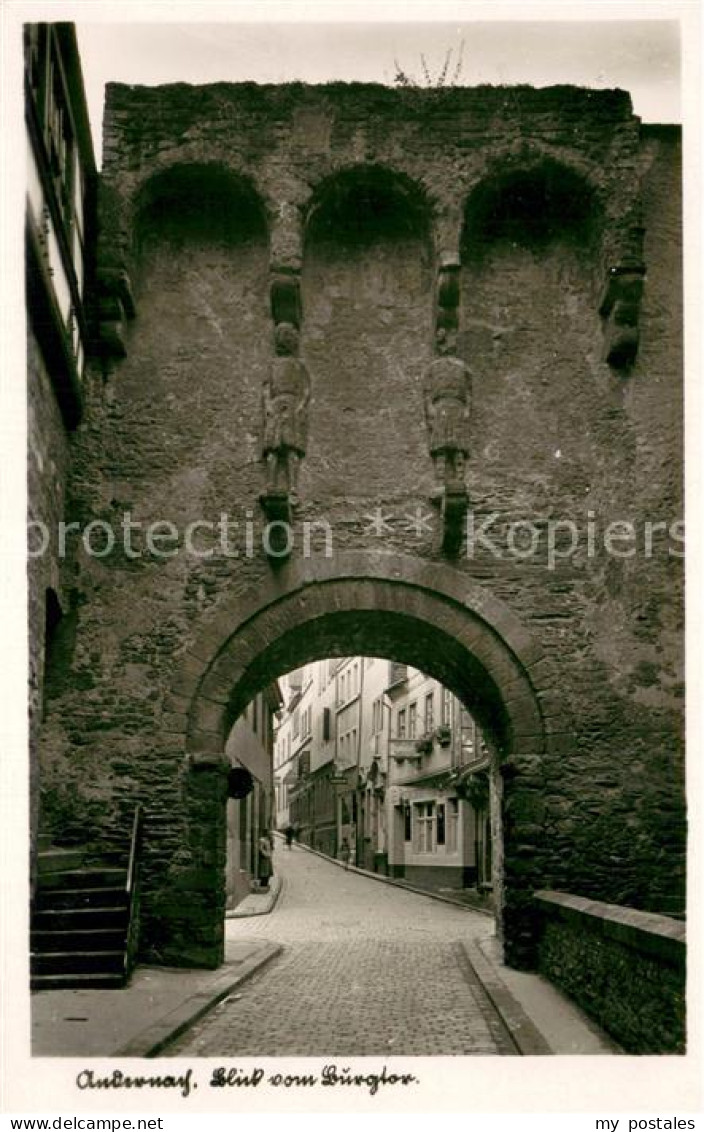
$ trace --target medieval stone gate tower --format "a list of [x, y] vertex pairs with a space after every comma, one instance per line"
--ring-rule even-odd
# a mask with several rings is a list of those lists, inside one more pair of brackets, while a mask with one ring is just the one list
[[[98, 519], [131, 535], [100, 557], [78, 552], [65, 567], [64, 586], [75, 594], [69, 675], [48, 705], [41, 746], [42, 821], [60, 813], [102, 846], [123, 838], [136, 799], [146, 806], [143, 948], [152, 960], [212, 965], [223, 957], [225, 744], [229, 728], [250, 697], [276, 675], [317, 656], [368, 653], [406, 661], [434, 674], [462, 698], [484, 728], [494, 751], [503, 825], [503, 930], [509, 962], [531, 963], [535, 889], [552, 888], [652, 911], [680, 912], [684, 889], [679, 538], [681, 503], [680, 215], [677, 138], [666, 129], [641, 127], [624, 92], [552, 88], [402, 90], [353, 85], [264, 87], [220, 84], [205, 87], [107, 88], [99, 245], [102, 352], [88, 379], [85, 420], [74, 436], [69, 518], [83, 525]], [[634, 535], [609, 540], [604, 530], [617, 520], [631, 523]]]

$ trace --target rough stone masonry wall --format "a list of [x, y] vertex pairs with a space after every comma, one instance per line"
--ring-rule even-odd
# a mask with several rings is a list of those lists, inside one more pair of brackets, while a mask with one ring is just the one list
[[[30, 553], [28, 560], [28, 621], [29, 677], [28, 704], [30, 788], [30, 827], [34, 849], [39, 825], [39, 742], [46, 700], [55, 689], [47, 686], [47, 672], [45, 635], [48, 594], [51, 590], [70, 630], [70, 587], [66, 585], [56, 539], [58, 524], [65, 514], [69, 448], [66, 432], [51, 380], [38, 343], [30, 328], [27, 335], [28, 449], [27, 480]], [[41, 553], [43, 542], [42, 528], [55, 536], [45, 553]]]
[[[127, 356], [88, 378], [86, 417], [75, 438], [70, 518], [176, 522], [251, 515], [261, 531], [261, 385], [273, 356], [269, 287], [271, 267], [301, 268], [303, 311], [301, 350], [312, 380], [309, 439], [296, 522], [327, 518], [338, 550], [366, 550], [408, 554], [430, 563], [442, 561], [439, 515], [428, 503], [432, 482], [421, 395], [422, 375], [432, 356], [436, 274], [441, 254], [463, 258], [459, 350], [474, 374], [469, 491], [477, 522], [498, 511], [494, 537], [510, 518], [585, 518], [592, 509], [601, 528], [612, 520], [680, 517], [681, 424], [679, 179], [676, 136], [640, 129], [623, 92], [484, 88], [442, 92], [396, 91], [374, 86], [262, 87], [247, 85], [149, 88], [109, 86], [105, 122], [102, 260], [131, 272], [138, 314], [125, 331]], [[505, 793], [506, 884], [555, 888], [655, 911], [681, 910], [685, 888], [681, 729], [681, 576], [663, 538], [649, 560], [579, 554], [548, 571], [544, 558], [495, 557], [485, 548], [452, 564], [511, 607], [543, 649], [542, 689], [555, 688], [548, 710], [563, 721], [547, 755], [520, 760]], [[149, 935], [144, 944], [153, 959], [213, 962], [212, 920], [223, 910], [212, 881], [223, 847], [207, 827], [214, 811], [204, 784], [201, 828], [186, 816], [184, 738], [169, 695], [173, 673], [206, 616], [227, 598], [259, 587], [273, 570], [260, 546], [248, 557], [236, 535], [240, 557], [88, 556], [79, 548], [74, 565], [79, 622], [70, 672], [43, 730], [42, 789], [48, 822], [60, 796], [71, 796], [76, 821], [94, 830], [96, 844], [122, 843], [136, 798], [146, 803], [149, 832], [145, 878], [145, 921], [168, 923], [187, 902], [195, 920], [177, 943]], [[589, 189], [596, 219], [582, 244], [569, 229], [546, 241], [497, 238], [478, 260], [463, 234], [465, 206], [477, 186], [554, 162]], [[638, 360], [628, 373], [605, 364], [598, 301], [606, 269], [633, 228], [634, 198], [643, 193], [647, 274]], [[341, 171], [368, 168], [357, 191], [381, 184], [389, 208], [408, 222], [356, 241], [334, 186]], [[394, 517], [383, 539], [370, 532], [364, 516], [378, 506]], [[420, 506], [433, 515], [431, 529], [414, 535], [402, 520]], [[179, 165], [208, 167], [181, 179], [177, 207], [170, 206]], [[194, 858], [206, 863], [197, 886], [186, 876]]]
[[537, 899], [543, 920], [538, 949], [538, 969], [573, 998], [630, 1053], [684, 1053], [686, 1046], [685, 1013], [686, 952], [684, 924], [670, 919], [555, 892], [538, 892]]

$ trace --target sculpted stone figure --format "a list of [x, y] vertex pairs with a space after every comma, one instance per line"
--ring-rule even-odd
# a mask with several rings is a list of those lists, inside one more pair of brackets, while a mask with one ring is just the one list
[[298, 358], [298, 332], [292, 324], [280, 323], [275, 330], [276, 355], [263, 390], [264, 432], [263, 452], [267, 466], [267, 492], [271, 494], [286, 493], [295, 498], [298, 485], [298, 471], [300, 460], [305, 454], [307, 439], [307, 412], [310, 399], [310, 378], [306, 367]]
[[469, 452], [469, 422], [471, 406], [471, 373], [467, 366], [454, 355], [456, 348], [454, 338], [441, 328], [436, 335], [436, 349], [439, 356], [431, 363], [426, 372], [423, 384], [425, 411], [429, 437], [429, 448], [434, 464], [437, 483], [440, 490], [463, 484], [466, 458]]

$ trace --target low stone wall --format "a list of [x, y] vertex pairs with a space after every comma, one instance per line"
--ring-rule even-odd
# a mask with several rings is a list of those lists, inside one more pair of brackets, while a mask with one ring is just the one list
[[631, 1054], [683, 1053], [685, 1049], [685, 999], [686, 965], [685, 923], [667, 917], [557, 892], [539, 891], [534, 894], [542, 921], [538, 954], [539, 971], [568, 994]]

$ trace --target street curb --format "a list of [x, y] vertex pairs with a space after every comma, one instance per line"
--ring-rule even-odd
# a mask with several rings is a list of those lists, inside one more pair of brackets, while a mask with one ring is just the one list
[[[270, 884], [270, 893], [263, 899], [256, 893], [251, 893], [236, 907], [226, 913], [226, 920], [246, 918], [268, 914], [275, 908], [283, 887], [283, 878], [274, 875]], [[258, 901], [258, 906], [252, 905], [252, 910], [240, 910], [243, 905], [251, 899]]]
[[147, 1028], [110, 1056], [117, 1057], [136, 1057], [151, 1058], [156, 1056], [168, 1045], [242, 984], [267, 965], [284, 950], [280, 944], [262, 943], [255, 957], [241, 964], [238, 973], [234, 978], [231, 971], [226, 971], [215, 978], [209, 988], [197, 992]]
[[[360, 868], [349, 864], [345, 870], [393, 886], [400, 890], [416, 894], [460, 908], [487, 916], [493, 919], [493, 911], [473, 906], [461, 901], [422, 888], [401, 880]], [[338, 860], [302, 843], [297, 843], [296, 847], [313, 854], [341, 868], [345, 868], [344, 862]]]
[[519, 1054], [526, 1056], [541, 1056], [554, 1054], [553, 1049], [505, 984], [494, 966], [483, 954], [477, 945], [462, 942], [460, 946], [468, 963], [504, 1025]]
[[[510, 1008], [515, 1010], [517, 1021], [521, 1013], [528, 1021], [529, 1026], [538, 1032], [543, 1041], [547, 1041], [501, 978], [492, 957], [485, 952], [491, 941], [484, 939], [469, 945], [463, 945], [468, 952], [468, 958], [483, 985], [491, 980], [491, 976], [485, 978], [483, 971], [493, 972], [495, 981]], [[584, 1013], [576, 1002], [563, 994], [558, 984], [549, 983], [553, 990], [563, 995], [572, 1008], [581, 1014], [584, 1026], [597, 1035], [601, 1043], [609, 1048], [609, 1052], [615, 1055], [624, 1055], [625, 1051], [608, 1032], [598, 1025], [596, 1021]], [[558, 1054], [562, 1051], [553, 1048], [548, 1042], [548, 1053]], [[501, 1006], [495, 1002], [496, 1007], [507, 1025]], [[475, 952], [480, 961], [475, 965]], [[470, 956], [469, 947], [473, 948]], [[530, 1050], [525, 1052], [542, 1052]], [[487, 994], [491, 993], [487, 986]], [[511, 1033], [515, 1041], [515, 1034]]]

